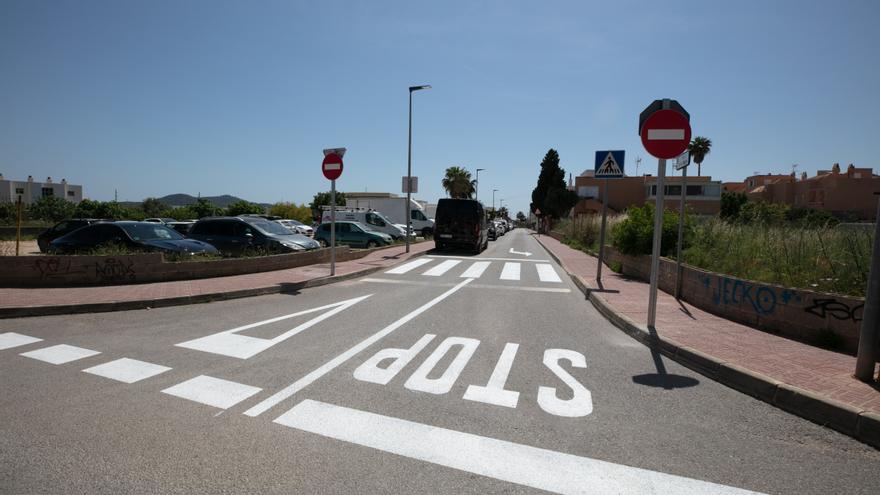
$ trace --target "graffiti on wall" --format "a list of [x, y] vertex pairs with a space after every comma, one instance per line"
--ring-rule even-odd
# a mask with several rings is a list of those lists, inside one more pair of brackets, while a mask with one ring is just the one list
[[57, 257], [40, 257], [33, 260], [31, 264], [31, 269], [37, 272], [41, 280], [60, 278], [75, 274], [82, 274], [86, 271], [82, 269], [72, 269], [72, 263], [70, 259], [65, 259]]
[[95, 276], [102, 281], [116, 281], [135, 280], [136, 276], [134, 268], [134, 261], [130, 259], [124, 260], [113, 258], [108, 258], [95, 263]]
[[[795, 291], [762, 285], [757, 285], [746, 281], [719, 276], [703, 275], [703, 284], [707, 291], [712, 291], [712, 300], [715, 305], [736, 305], [749, 308], [759, 315], [769, 315], [774, 313], [778, 305], [788, 305], [791, 301], [800, 302], [801, 298]], [[713, 287], [713, 277], [716, 282]]]
[[845, 302], [841, 302], [834, 298], [813, 299], [813, 304], [805, 309], [806, 312], [824, 319], [829, 316], [838, 320], [851, 320], [859, 323], [862, 319], [862, 311], [864, 307], [864, 303], [858, 304], [851, 306]]

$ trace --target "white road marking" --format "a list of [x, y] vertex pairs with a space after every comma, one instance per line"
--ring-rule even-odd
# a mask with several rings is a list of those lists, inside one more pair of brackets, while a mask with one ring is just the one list
[[705, 494], [743, 495], [757, 493], [732, 487], [530, 446], [428, 425], [311, 400], [304, 400], [276, 419], [275, 423], [319, 435], [434, 464], [525, 486], [562, 494], [599, 494], [640, 493], [686, 495]]
[[[409, 378], [404, 385], [407, 389], [440, 395], [448, 393], [481, 342], [475, 339], [459, 337], [449, 337], [444, 340], [435, 350]], [[444, 356], [451, 350], [453, 346], [460, 346], [458, 353], [439, 378], [427, 378]]]
[[647, 138], [650, 140], [683, 140], [685, 135], [684, 129], [649, 129]]
[[423, 265], [431, 262], [432, 260], [428, 258], [419, 258], [409, 262], [391, 269], [383, 273], [390, 274], [404, 274], [410, 271]]
[[544, 411], [558, 416], [569, 417], [582, 417], [590, 414], [593, 410], [592, 393], [587, 389], [559, 365], [559, 360], [568, 360], [574, 368], [587, 368], [584, 355], [576, 351], [565, 349], [547, 349], [544, 354], [543, 364], [572, 389], [573, 393], [571, 399], [558, 399], [555, 388], [540, 386], [538, 390], [537, 399], [538, 404]]
[[485, 271], [487, 269], [491, 262], [487, 261], [476, 261], [459, 277], [464, 278], [480, 278]]
[[255, 417], [290, 397], [336, 368], [367, 348], [445, 299], [472, 281], [474, 279], [466, 279], [455, 286], [364, 340], [354, 346], [292, 384], [252, 407], [243, 413], [248, 416]]
[[520, 280], [520, 270], [521, 266], [520, 263], [506, 262], [502, 270], [500, 277], [501, 280], [512, 280], [516, 281]]
[[423, 275], [428, 276], [441, 276], [449, 270], [460, 263], [460, 260], [446, 260], [435, 266], [423, 273]]
[[539, 278], [541, 282], [548, 282], [561, 283], [562, 281], [556, 272], [550, 264], [539, 264], [535, 265], [538, 273]]
[[[372, 295], [368, 295], [335, 303], [246, 325], [204, 337], [177, 344], [176, 346], [242, 359], [247, 359], [273, 346], [358, 303]], [[236, 332], [328, 309], [336, 307], [334, 309], [303, 323], [296, 327], [283, 333], [275, 338], [269, 339], [237, 334]]]
[[161, 391], [166, 394], [223, 409], [227, 409], [261, 391], [261, 388], [246, 385], [203, 375], [196, 377]]
[[[570, 293], [571, 289], [559, 288], [536, 287], [524, 286], [513, 286], [480, 284], [472, 284], [467, 287], [469, 289], [487, 289], [508, 290], [534, 292], [561, 293]], [[434, 282], [429, 282], [409, 280], [370, 278], [365, 278], [357, 280], [360, 282], [409, 285], [451, 287], [455, 284], [452, 283]]]
[[0, 335], [0, 350], [3, 350], [21, 346], [36, 342], [42, 341], [43, 339], [28, 336], [12, 332], [7, 332]]
[[474, 259], [490, 261], [504, 261], [527, 262], [547, 263], [550, 261], [546, 259], [539, 260], [512, 258], [499, 258], [481, 257], [477, 258], [464, 256], [452, 256], [432, 255], [428, 255], [427, 258], [448, 259], [455, 259], [474, 260]]
[[512, 248], [510, 248], [509, 251], [511, 254], [515, 254], [527, 256], [528, 257], [532, 255], [532, 253], [530, 252], [522, 252], [516, 251]]
[[[379, 384], [386, 385], [419, 353], [434, 339], [435, 335], [431, 334], [426, 334], [411, 347], [407, 349], [393, 348], [382, 349], [377, 353], [366, 361], [354, 371], [353, 375], [356, 379]], [[393, 362], [383, 367], [379, 367], [379, 363], [392, 358]]]
[[19, 354], [23, 356], [57, 365], [66, 363], [100, 354], [101, 352], [63, 344]]
[[172, 368], [147, 362], [126, 358], [122, 358], [117, 360], [106, 363], [82, 370], [83, 372], [130, 384], [163, 373], [172, 369]]
[[466, 400], [481, 402], [505, 407], [514, 408], [518, 405], [519, 392], [504, 389], [508, 377], [516, 354], [518, 349], [518, 344], [507, 342], [486, 387], [474, 385], [469, 386], [463, 397]]

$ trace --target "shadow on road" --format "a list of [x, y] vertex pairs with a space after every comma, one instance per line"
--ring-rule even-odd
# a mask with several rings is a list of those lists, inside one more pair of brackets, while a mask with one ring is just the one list
[[[647, 374], [637, 375], [632, 377], [633, 382], [642, 385], [654, 387], [662, 387], [663, 389], [670, 390], [678, 388], [686, 388], [698, 385], [700, 382], [695, 378], [672, 374], [668, 374], [661, 354], [658, 350], [651, 348], [652, 357], [657, 371], [655, 374]], [[649, 331], [651, 336], [655, 341], [659, 338], [654, 327], [649, 327]]]

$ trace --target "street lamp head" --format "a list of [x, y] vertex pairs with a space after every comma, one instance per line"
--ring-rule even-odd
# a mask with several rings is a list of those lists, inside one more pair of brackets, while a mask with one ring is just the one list
[[421, 85], [417, 86], [410, 86], [408, 91], [412, 92], [425, 89], [431, 89], [431, 85]]
[[487, 170], [484, 168], [477, 168], [476, 170], [477, 172]]

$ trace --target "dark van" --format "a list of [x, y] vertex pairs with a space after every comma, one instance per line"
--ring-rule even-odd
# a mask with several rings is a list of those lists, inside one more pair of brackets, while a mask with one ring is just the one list
[[452, 247], [465, 248], [478, 254], [488, 246], [488, 231], [486, 214], [481, 203], [475, 200], [443, 198], [439, 200], [435, 217], [435, 229], [434, 234], [435, 246], [438, 250]]

